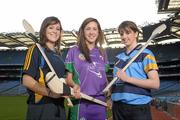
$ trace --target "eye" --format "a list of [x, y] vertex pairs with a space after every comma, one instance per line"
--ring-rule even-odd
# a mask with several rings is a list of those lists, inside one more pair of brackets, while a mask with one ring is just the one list
[[88, 27], [84, 30], [90, 30], [92, 28]]
[[120, 36], [123, 36], [124, 33], [120, 33]]
[[126, 33], [129, 34], [133, 32], [129, 31]]
[[51, 26], [49, 26], [48, 29], [53, 29], [53, 27]]
[[57, 32], [58, 31], [62, 30], [60, 28], [56, 28]]
[[96, 31], [99, 29], [95, 27], [92, 29]]

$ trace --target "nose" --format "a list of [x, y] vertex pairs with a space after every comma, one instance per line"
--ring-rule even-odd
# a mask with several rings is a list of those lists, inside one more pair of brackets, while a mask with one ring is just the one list
[[95, 32], [92, 30], [90, 30], [89, 33], [92, 34]]
[[55, 29], [54, 28], [52, 32], [54, 33], [57, 33], [57, 30]]

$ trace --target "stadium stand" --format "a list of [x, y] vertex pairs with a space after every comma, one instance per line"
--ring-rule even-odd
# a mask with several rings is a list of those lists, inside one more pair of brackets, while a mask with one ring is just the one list
[[23, 95], [27, 94], [26, 89], [22, 86], [20, 81], [1, 81], [0, 84], [0, 95], [6, 95], [4, 96], [10, 95], [14, 95], [12, 96], [19, 95]]
[[[177, 43], [160, 45], [152, 45], [147, 48], [151, 49], [154, 52], [158, 62], [161, 81], [165, 81], [167, 82], [162, 82], [162, 86], [163, 88], [159, 90], [161, 91], [164, 91], [166, 87], [165, 85], [169, 85], [174, 84], [172, 81], [179, 80], [180, 76], [180, 58], [174, 50], [175, 48], [178, 52], [180, 49], [180, 44], [178, 41]], [[17, 82], [21, 80], [22, 67], [24, 62], [26, 50], [2, 50], [4, 51], [0, 51], [0, 55], [2, 59], [0, 59], [0, 81], [10, 81], [10, 85], [9, 87], [7, 82], [7, 90], [11, 87], [13, 87], [17, 85]], [[106, 48], [107, 53], [110, 64], [110, 69], [108, 73], [107, 74], [108, 80], [111, 80], [112, 78], [113, 66], [116, 58], [114, 57], [124, 48]], [[178, 87], [172, 87], [175, 89], [166, 89], [167, 91], [170, 90], [169, 92], [175, 91], [180, 89], [180, 85], [178, 88], [179, 83], [175, 85]], [[68, 48], [66, 48], [62, 50], [62, 55], [65, 60], [66, 53], [67, 55]], [[3, 86], [3, 88], [2, 90], [0, 86], [0, 91], [1, 90], [0, 94], [2, 94], [2, 91], [4, 91], [6, 87], [6, 84], [5, 86], [1, 84], [0, 85], [1, 86]], [[14, 86], [11, 85], [14, 83]], [[168, 82], [168, 80], [172, 82]], [[21, 85], [20, 81], [19, 84], [20, 85]], [[16, 91], [19, 92], [15, 94], [17, 94], [20, 92]], [[14, 81], [16, 82], [11, 82]], [[158, 94], [153, 94], [156, 95]]]
[[[158, 36], [157, 41], [159, 40], [160, 42], [164, 40], [178, 39], [178, 42], [170, 42], [165, 44], [161, 44], [158, 42], [152, 43], [152, 45], [149, 45], [148, 48], [153, 51], [157, 60], [159, 68], [159, 73], [161, 82], [159, 90], [153, 90], [152, 95], [154, 98], [152, 105], [161, 110], [161, 111], [165, 111], [171, 115], [174, 119], [180, 118], [180, 114], [177, 113], [180, 112], [180, 107], [179, 103], [180, 97], [180, 57], [179, 53], [180, 49], [180, 19], [179, 2], [173, 2], [177, 4], [177, 9], [174, 7], [169, 8], [168, 6], [173, 0], [158, 0], [159, 2], [158, 12], [162, 12], [171, 11], [176, 12], [171, 15], [169, 19], [161, 21], [159, 22], [162, 23], [168, 24], [168, 31], [161, 36]], [[26, 89], [21, 85], [22, 69], [25, 57], [26, 50], [16, 50], [15, 47], [22, 47], [22, 46], [27, 48], [33, 44], [34, 44], [31, 38], [30, 38], [24, 33], [0, 33], [0, 47], [7, 47], [7, 50], [0, 50], [0, 57], [1, 55], [0, 64], [0, 95], [26, 95]], [[112, 28], [113, 29], [106, 29], [102, 32], [104, 32], [105, 40], [108, 47], [106, 49], [110, 65], [110, 69], [107, 74], [108, 80], [112, 80], [113, 66], [116, 60], [115, 56], [120, 52], [123, 48], [119, 46], [121, 41], [120, 37], [116, 29]], [[64, 31], [62, 43], [62, 55], [65, 60], [68, 49], [77, 42], [77, 38], [73, 35], [71, 31]], [[141, 27], [143, 31], [146, 29], [151, 35], [151, 30], [153, 30], [159, 23], [158, 24]], [[140, 34], [140, 43], [144, 43], [149, 38], [144, 34]], [[37, 31], [35, 36], [39, 37]], [[111, 47], [111, 45], [115, 45], [117, 47]]]

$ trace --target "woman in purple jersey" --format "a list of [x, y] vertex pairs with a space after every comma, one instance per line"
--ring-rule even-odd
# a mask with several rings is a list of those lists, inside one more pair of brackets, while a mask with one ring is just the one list
[[[105, 97], [102, 91], [105, 87], [107, 85], [107, 81], [106, 72], [108, 67], [107, 56], [105, 51], [103, 50], [102, 45], [104, 41], [103, 34], [99, 23], [96, 19], [92, 18], [89, 18], [85, 19], [81, 26], [79, 30], [78, 37], [78, 44], [73, 47], [69, 49], [65, 62], [66, 69], [68, 70], [67, 77], [67, 84], [71, 87], [73, 87], [76, 93], [77, 98], [80, 98], [79, 94], [78, 94], [80, 91], [95, 98], [100, 100], [105, 101]], [[87, 101], [83, 99], [74, 99], [73, 101], [74, 107], [70, 108], [70, 112], [69, 117], [70, 120], [105, 120], [106, 118], [106, 107], [92, 102]]]

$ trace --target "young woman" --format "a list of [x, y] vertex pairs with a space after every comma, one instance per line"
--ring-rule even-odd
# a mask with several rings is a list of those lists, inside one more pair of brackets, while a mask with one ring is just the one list
[[[69, 86], [74, 88], [76, 96], [77, 96], [80, 91], [95, 98], [105, 101], [105, 97], [102, 91], [105, 87], [107, 84], [106, 72], [106, 68], [108, 68], [106, 52], [102, 49], [102, 45], [104, 41], [103, 34], [99, 23], [96, 19], [92, 18], [88, 18], [83, 21], [83, 22], [79, 30], [78, 36], [79, 40], [77, 45], [76, 45], [70, 49], [69, 50], [65, 61], [66, 69], [68, 70], [67, 77], [67, 83]], [[70, 120], [105, 120], [106, 118], [106, 109], [104, 106], [91, 102], [81, 99], [75, 99], [74, 101], [73, 99], [74, 107], [70, 108], [70, 112], [69, 117]]]
[[[27, 88], [29, 96], [27, 101], [28, 107], [26, 119], [29, 120], [66, 120], [65, 112], [64, 107], [64, 98], [63, 98], [58, 94], [53, 93], [48, 87], [44, 80], [46, 75], [50, 70], [39, 50], [34, 44], [27, 52], [25, 61], [24, 65], [23, 78], [23, 85]], [[47, 17], [43, 22], [41, 26], [40, 33], [40, 43], [43, 48], [43, 49], [54, 69], [58, 76], [59, 77], [63, 77], [65, 73], [65, 68], [64, 63], [60, 55], [60, 44], [62, 31], [62, 27], [60, 22], [58, 18], [51, 16], [53, 17]]]
[[124, 21], [119, 25], [118, 29], [119, 35], [120, 33], [122, 43], [125, 45], [125, 50], [120, 53], [116, 56], [118, 60], [114, 67], [114, 76], [116, 76], [120, 79], [112, 86], [112, 92], [113, 108], [112, 106], [113, 114], [113, 120], [151, 120], [150, 103], [152, 99], [150, 91], [150, 89], [158, 89], [160, 84], [159, 77], [157, 72], [158, 68], [155, 58], [153, 54], [150, 50], [146, 49], [142, 52], [130, 66], [124, 71], [121, 70], [128, 62], [132, 57], [134, 57], [142, 46], [137, 44], [138, 37], [139, 33], [139, 31], [135, 23], [131, 21]]

